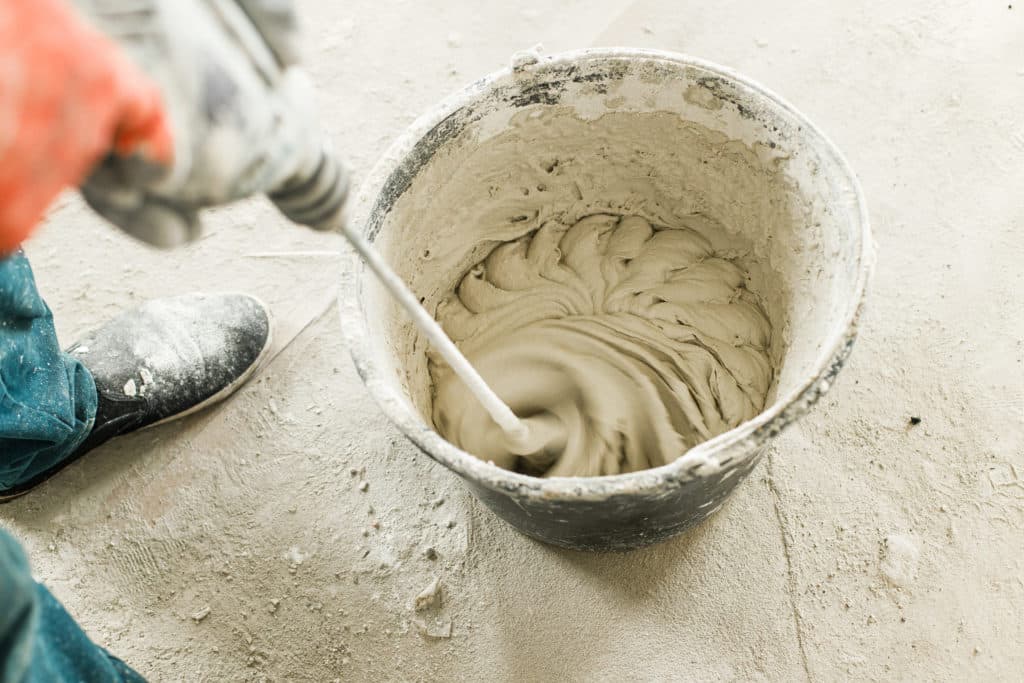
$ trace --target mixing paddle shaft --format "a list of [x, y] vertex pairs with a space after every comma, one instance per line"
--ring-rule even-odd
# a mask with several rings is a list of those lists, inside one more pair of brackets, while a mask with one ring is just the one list
[[529, 435], [528, 428], [488, 385], [435, 320], [419, 302], [403, 281], [387, 264], [370, 243], [347, 224], [342, 227], [341, 232], [392, 295], [405, 310], [417, 326], [426, 336], [493, 419], [502, 429], [512, 442], [527, 442]]

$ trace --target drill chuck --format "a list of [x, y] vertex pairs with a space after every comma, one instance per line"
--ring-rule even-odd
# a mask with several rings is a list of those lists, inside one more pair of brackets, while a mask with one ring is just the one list
[[339, 228], [340, 215], [346, 201], [349, 189], [349, 175], [346, 170], [334, 156], [321, 150], [318, 163], [312, 166], [313, 172], [298, 174], [289, 179], [284, 185], [268, 194], [269, 198], [287, 218], [294, 222], [319, 230], [335, 230]]

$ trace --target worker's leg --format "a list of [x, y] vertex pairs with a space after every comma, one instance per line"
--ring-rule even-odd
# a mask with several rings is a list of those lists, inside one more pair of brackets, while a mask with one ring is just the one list
[[124, 312], [74, 343], [65, 354], [58, 346], [50, 311], [38, 294], [27, 259], [20, 253], [0, 260], [0, 503], [22, 495], [86, 452], [117, 436], [188, 414], [225, 398], [249, 377], [270, 352], [271, 330], [269, 311], [258, 299], [242, 294], [193, 294], [153, 300]]
[[23, 551], [9, 534], [0, 528], [0, 683], [54, 683], [90, 681], [137, 683], [144, 680], [139, 674], [92, 642], [48, 590], [33, 580]]
[[50, 310], [39, 295], [28, 260], [19, 252], [0, 260], [0, 492], [10, 489], [50, 469], [73, 453], [90, 432], [97, 409], [97, 393], [92, 376], [80, 362], [62, 351], [58, 343]]

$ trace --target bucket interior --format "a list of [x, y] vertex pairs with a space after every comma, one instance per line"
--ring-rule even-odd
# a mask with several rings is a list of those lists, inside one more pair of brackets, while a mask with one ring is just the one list
[[[507, 73], [470, 89], [392, 163], [368, 211], [366, 232], [431, 312], [471, 268], [499, 244], [528, 234], [553, 217], [568, 222], [596, 213], [639, 214], [657, 226], [691, 228], [730, 253], [749, 275], [747, 287], [758, 295], [773, 328], [769, 353], [776, 372], [765, 408], [819, 374], [824, 344], [843, 332], [856, 301], [861, 249], [861, 221], [853, 182], [827, 142], [789, 110], [765, 94], [709, 68], [655, 57], [598, 56], [538, 63], [523, 74]], [[369, 337], [382, 371], [396, 381], [428, 425], [432, 425], [432, 390], [424, 338], [366, 270], [359, 281]]]

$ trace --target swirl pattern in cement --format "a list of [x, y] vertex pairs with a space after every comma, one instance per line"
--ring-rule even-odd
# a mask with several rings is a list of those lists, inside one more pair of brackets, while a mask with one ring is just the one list
[[439, 321], [491, 386], [530, 427], [530, 443], [512, 443], [441, 360], [430, 357], [435, 389], [433, 419], [442, 436], [466, 451], [505, 468], [539, 476], [596, 476], [631, 472], [667, 464], [693, 446], [753, 418], [763, 407], [773, 373], [767, 352], [772, 328], [755, 295], [745, 287], [746, 275], [734, 261], [717, 255], [708, 241], [691, 228], [656, 228], [642, 217], [598, 214], [583, 218], [570, 227], [553, 220], [518, 240], [499, 245], [466, 275], [437, 311]]

